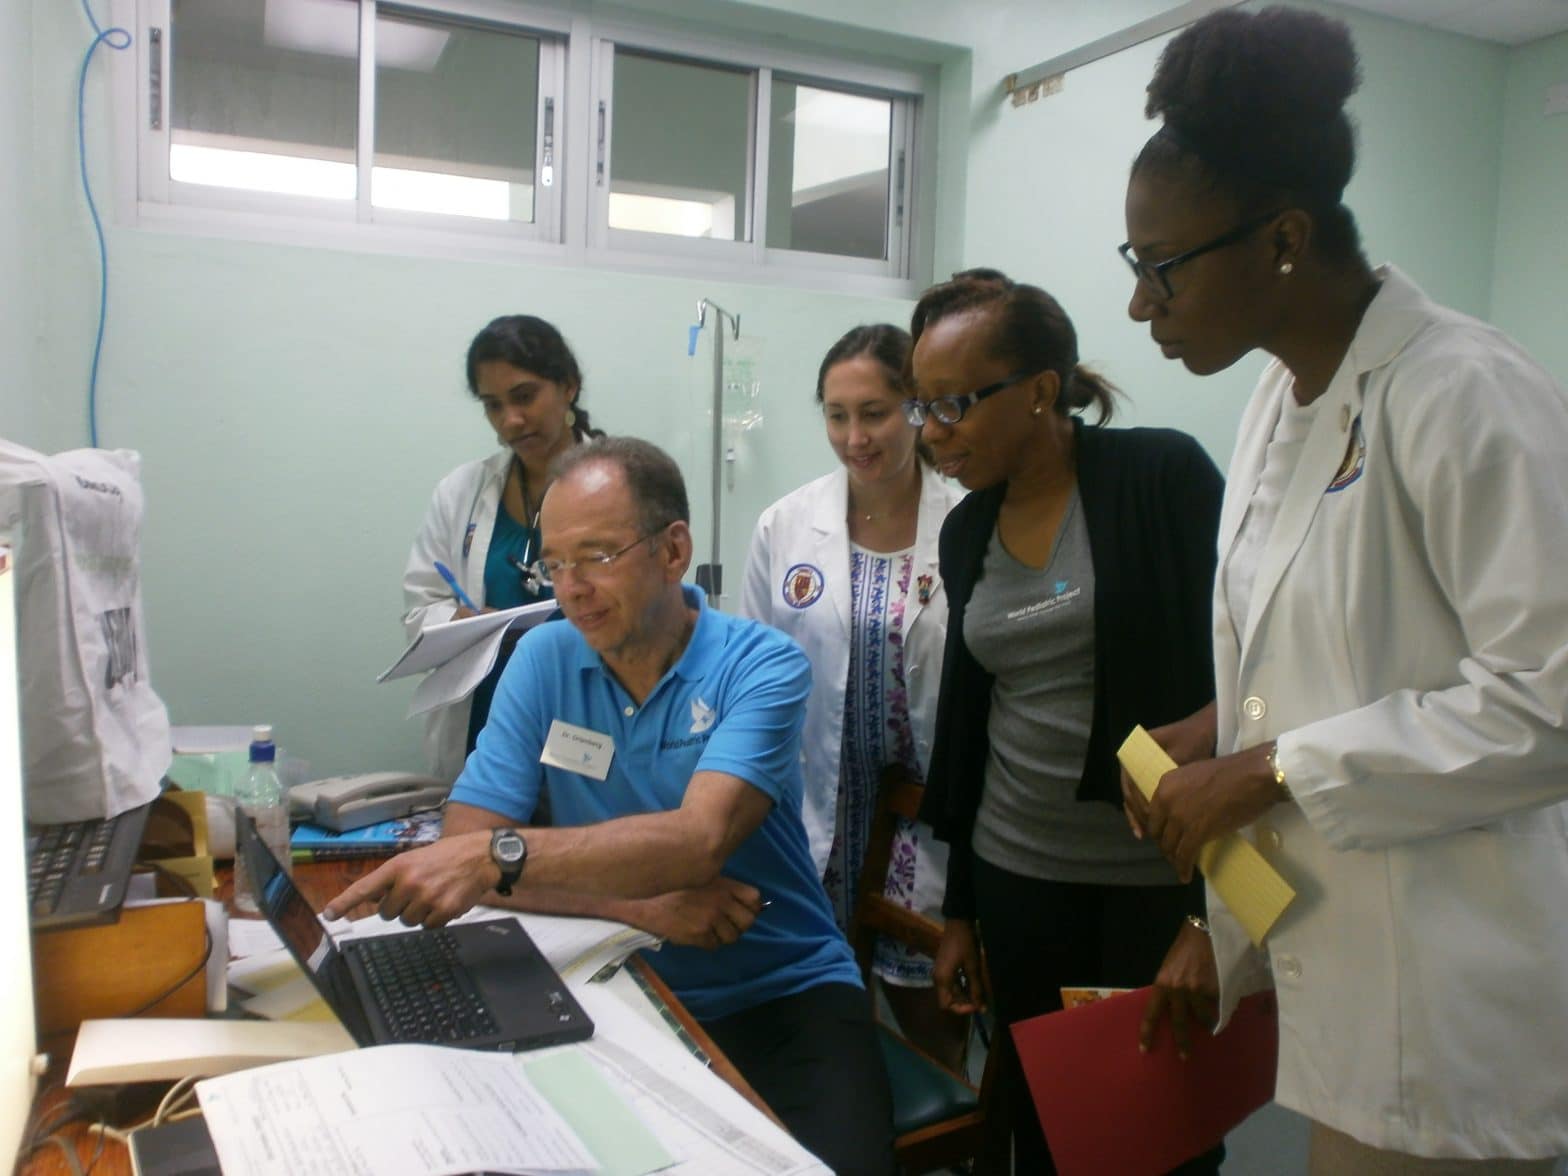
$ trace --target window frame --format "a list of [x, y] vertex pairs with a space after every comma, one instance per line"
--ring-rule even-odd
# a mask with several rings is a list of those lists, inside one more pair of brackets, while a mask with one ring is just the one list
[[[935, 156], [936, 69], [918, 63], [907, 68], [857, 60], [826, 47], [776, 48], [737, 36], [698, 35], [649, 23], [593, 18], [573, 0], [360, 0], [360, 45], [372, 45], [378, 13], [483, 27], [535, 37], [540, 43], [539, 90], [536, 110], [534, 220], [530, 223], [371, 207], [369, 186], [374, 157], [375, 54], [359, 52], [359, 121], [355, 199], [344, 201], [184, 184], [168, 178], [171, 42], [168, 32], [172, 0], [111, 0], [112, 19], [134, 32], [133, 52], [111, 55], [116, 209], [122, 224], [179, 233], [449, 259], [513, 260], [748, 282], [783, 279], [795, 287], [895, 297], [911, 296], [928, 276], [934, 226], [926, 222], [921, 197], [924, 159]], [[614, 49], [618, 46], [639, 54], [751, 73], [747, 215], [751, 241], [722, 241], [608, 228]], [[767, 132], [774, 78], [892, 102], [886, 259], [869, 259], [767, 246]], [[160, 27], [161, 129], [148, 126], [153, 100], [149, 29]], [[553, 185], [542, 186], [546, 102], [553, 101]], [[597, 102], [605, 101], [605, 185], [596, 184]]]
[[[915, 197], [923, 111], [928, 88], [920, 74], [788, 50], [772, 50], [726, 38], [701, 38], [602, 21], [593, 29], [591, 118], [604, 121], [588, 143], [594, 171], [589, 177], [589, 247], [619, 265], [640, 268], [646, 257], [716, 263], [727, 269], [782, 272], [792, 276], [853, 277], [911, 282], [917, 271]], [[614, 55], [618, 47], [641, 55], [751, 74], [747, 175], [749, 241], [718, 241], [610, 228], [608, 221], [608, 200], [613, 173]], [[772, 89], [774, 78], [889, 101], [892, 108], [885, 258], [871, 259], [766, 246], [769, 163], [768, 158]], [[603, 152], [603, 176], [599, 176], [598, 157]]]
[[[126, 7], [133, 18], [136, 98], [133, 102], [136, 211], [175, 221], [188, 209], [196, 222], [219, 223], [229, 213], [255, 224], [276, 220], [280, 226], [299, 220], [366, 227], [379, 226], [478, 236], [498, 241], [559, 242], [563, 203], [558, 182], [547, 188], [541, 184], [547, 114], [555, 123], [552, 141], [554, 173], [559, 181], [566, 159], [559, 122], [564, 103], [570, 22], [557, 13], [483, 0], [369, 0], [358, 5], [357, 130], [354, 155], [356, 195], [352, 201], [191, 184], [173, 179], [169, 173], [172, 125], [168, 80], [172, 75], [171, 0], [132, 0], [115, 8]], [[376, 61], [374, 50], [377, 17], [383, 14], [534, 38], [540, 46], [535, 116], [533, 214], [531, 222], [491, 220], [454, 214], [375, 207], [371, 200], [371, 184], [375, 161]]]

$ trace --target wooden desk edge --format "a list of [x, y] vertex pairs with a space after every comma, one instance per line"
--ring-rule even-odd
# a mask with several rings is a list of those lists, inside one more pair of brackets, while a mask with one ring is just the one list
[[640, 953], [630, 961], [638, 974], [659, 997], [684, 1030], [707, 1055], [710, 1069], [779, 1127], [787, 1131], [782, 1122], [663, 981]]

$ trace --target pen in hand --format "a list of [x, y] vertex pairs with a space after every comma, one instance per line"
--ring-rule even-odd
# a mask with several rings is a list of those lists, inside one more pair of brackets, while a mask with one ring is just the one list
[[433, 566], [450, 587], [461, 605], [476, 613], [481, 611], [478, 605], [473, 602], [464, 591], [453, 574], [443, 563], [436, 561]]

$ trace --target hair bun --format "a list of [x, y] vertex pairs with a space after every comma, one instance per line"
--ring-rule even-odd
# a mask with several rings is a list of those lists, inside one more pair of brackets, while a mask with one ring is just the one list
[[1168, 130], [1212, 165], [1258, 182], [1329, 191], [1337, 198], [1349, 178], [1354, 152], [1345, 103], [1361, 82], [1358, 59], [1346, 25], [1316, 12], [1273, 6], [1255, 13], [1229, 9], [1211, 13], [1176, 36], [1163, 50], [1147, 92], [1146, 115], [1162, 117]]

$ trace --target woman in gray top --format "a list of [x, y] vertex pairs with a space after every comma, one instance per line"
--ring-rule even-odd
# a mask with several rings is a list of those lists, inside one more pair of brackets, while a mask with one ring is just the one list
[[[1222, 479], [1196, 440], [1171, 430], [1103, 428], [1113, 409], [1112, 386], [1078, 364], [1076, 334], [1066, 314], [1048, 293], [981, 270], [928, 290], [914, 312], [912, 371], [917, 398], [905, 404], [942, 471], [974, 492], [948, 515], [938, 554], [951, 611], [924, 817], [950, 846], [944, 941], [934, 969], [940, 1001], [962, 1013], [992, 998], [1004, 1024], [1059, 1009], [1061, 986], [1138, 986], [1151, 982], [1175, 931], [1187, 916], [1202, 918], [1202, 891], [1184, 884], [1150, 844], [1134, 839], [1123, 816], [1115, 749], [1135, 723], [1151, 727], [1183, 718], [1213, 701], [1209, 614]], [[1028, 1092], [1015, 1072], [1013, 1113], [1017, 1171], [1054, 1171]], [[992, 992], [982, 992], [976, 932], [986, 946]], [[1223, 1152], [1219, 1148], [1182, 1170], [1214, 1171]], [[1076, 414], [1093, 406], [1101, 424], [1088, 425]]]

